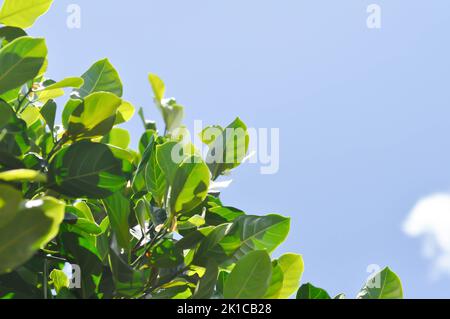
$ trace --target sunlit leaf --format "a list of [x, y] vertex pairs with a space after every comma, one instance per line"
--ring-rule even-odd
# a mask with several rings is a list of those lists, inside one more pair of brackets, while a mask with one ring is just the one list
[[219, 176], [236, 167], [239, 166], [247, 154], [249, 145], [249, 136], [246, 125], [238, 118], [222, 130], [222, 134], [219, 134], [221, 129], [217, 127], [210, 127], [201, 133], [202, 140], [208, 142], [209, 150], [206, 160], [206, 162], [211, 170], [213, 181]]
[[23, 207], [19, 208], [14, 217], [5, 225], [0, 228], [0, 274], [11, 271], [16, 267], [22, 264], [32, 257], [36, 250], [44, 246], [57, 235], [60, 224], [64, 217], [64, 204], [58, 200], [48, 197], [25, 202]]
[[0, 23], [6, 25], [10, 26], [23, 28], [27, 28], [33, 25], [38, 17], [42, 15], [47, 12], [51, 5], [54, 0], [4, 0], [3, 6], [0, 11]]
[[118, 97], [122, 96], [123, 87], [119, 76], [115, 68], [111, 64], [108, 59], [104, 59], [97, 62], [91, 66], [87, 72], [82, 75], [82, 77], [84, 80], [84, 84], [78, 89], [74, 91], [82, 98], [86, 97], [91, 94], [97, 92], [110, 92]]
[[272, 267], [269, 255], [266, 251], [260, 251], [256, 250], [249, 253], [241, 259], [239, 261], [229, 275], [225, 283], [224, 290], [224, 298], [229, 299], [258, 299], [263, 297], [269, 286], [272, 271]]
[[185, 159], [176, 170], [173, 183], [172, 183], [169, 196], [170, 213], [176, 214], [190, 211], [202, 203], [205, 198], [206, 198], [209, 186], [210, 178], [210, 174], [208, 168], [201, 158], [195, 155]]
[[45, 182], [48, 180], [47, 179], [46, 175], [39, 171], [32, 170], [26, 169], [16, 169], [18, 170], [13, 170], [2, 172], [0, 174], [0, 181], [11, 182]]
[[94, 93], [86, 97], [83, 103], [79, 104], [72, 113], [69, 118], [67, 132], [71, 139], [75, 140], [90, 137], [100, 137], [109, 133], [113, 126], [115, 121], [117, 109], [121, 105], [122, 100], [113, 94], [104, 92], [99, 93]]

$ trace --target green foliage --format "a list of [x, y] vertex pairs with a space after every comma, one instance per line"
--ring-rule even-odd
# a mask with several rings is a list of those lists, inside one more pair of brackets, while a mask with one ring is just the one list
[[18, 87], [33, 79], [38, 76], [45, 62], [47, 54], [47, 48], [44, 40], [27, 37], [20, 37], [0, 49], [0, 94], [2, 94]]
[[26, 28], [32, 26], [38, 17], [46, 12], [50, 7], [53, 1], [54, 0], [5, 0], [2, 8], [0, 11], [0, 23], [6, 25], [15, 27]]
[[270, 257], [266, 251], [258, 250], [249, 253], [238, 261], [236, 265], [229, 275], [225, 282], [224, 289], [224, 297], [228, 299], [258, 299], [264, 296], [269, 286], [272, 273], [272, 267]]
[[[276, 214], [261, 216], [249, 215], [238, 209], [223, 205], [217, 192], [210, 191], [212, 182], [237, 167], [248, 153], [249, 137], [246, 125], [238, 118], [226, 127], [212, 126], [202, 132], [201, 139], [209, 148], [206, 158], [191, 144], [182, 140], [184, 108], [173, 99], [165, 98], [166, 87], [158, 76], [151, 74], [149, 78], [156, 107], [161, 113], [165, 124], [163, 132], [159, 132], [154, 122], [146, 119], [142, 109], [138, 112], [144, 125], [138, 152], [129, 148], [131, 135], [118, 125], [131, 119], [135, 110], [132, 104], [122, 99], [123, 86], [117, 71], [107, 59], [95, 63], [80, 77], [68, 77], [59, 81], [46, 78], [47, 50], [44, 40], [29, 37], [23, 29], [31, 26], [51, 5], [51, 0], [5, 0], [0, 13], [0, 81], [0, 297], [17, 298], [174, 298], [289, 298], [299, 287], [304, 268], [302, 256], [290, 253], [271, 261], [270, 255], [287, 237], [290, 227], [290, 219]], [[401, 298], [401, 288], [398, 278], [388, 270], [381, 275], [382, 289], [375, 289], [368, 285], [360, 293], [360, 298]], [[81, 268], [80, 288], [70, 289], [69, 279], [62, 270], [67, 262]], [[299, 289], [298, 297], [311, 298], [327, 294], [308, 284]], [[72, 91], [60, 113], [54, 99], [63, 96], [69, 87]]]
[[[356, 297], [358, 299], [403, 299], [403, 291], [402, 284], [398, 276], [387, 267], [386, 267], [369, 278], [361, 290]], [[330, 295], [324, 289], [316, 287], [309, 283], [308, 283], [301, 286], [297, 293], [297, 299], [331, 299]], [[341, 293], [334, 297], [333, 299], [345, 299], [345, 295]]]
[[367, 282], [361, 290], [357, 297], [361, 299], [403, 299], [403, 291], [401, 282], [398, 276], [387, 267], [386, 268], [377, 273], [370, 279]]
[[297, 295], [297, 299], [332, 299], [329, 295], [324, 289], [316, 287], [309, 283], [305, 283], [307, 284], [302, 285], [298, 291]]

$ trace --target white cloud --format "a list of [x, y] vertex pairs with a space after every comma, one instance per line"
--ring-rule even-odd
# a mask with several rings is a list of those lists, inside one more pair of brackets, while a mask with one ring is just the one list
[[431, 275], [434, 280], [445, 274], [450, 275], [450, 194], [438, 193], [424, 198], [418, 201], [403, 224], [403, 231], [408, 235], [412, 237], [423, 237], [423, 255], [432, 260], [433, 266]]

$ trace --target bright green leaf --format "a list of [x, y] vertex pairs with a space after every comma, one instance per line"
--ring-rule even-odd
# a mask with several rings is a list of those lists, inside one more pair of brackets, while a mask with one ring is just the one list
[[129, 102], [123, 100], [122, 104], [118, 107], [115, 123], [115, 125], [121, 124], [127, 122], [133, 117], [135, 110], [134, 106]]
[[113, 145], [119, 148], [126, 149], [127, 149], [130, 143], [131, 139], [129, 132], [127, 130], [120, 128], [113, 128], [102, 140], [103, 143]]
[[83, 138], [101, 137], [109, 133], [113, 126], [115, 121], [117, 109], [123, 101], [112, 93], [101, 92], [99, 93], [94, 93], [86, 97], [83, 103], [79, 104], [72, 113], [69, 118], [67, 132], [71, 139], [75, 140]]
[[301, 278], [303, 273], [304, 267], [302, 256], [296, 254], [288, 253], [283, 255], [278, 259], [276, 263], [283, 275], [282, 277], [281, 286], [278, 290], [272, 292], [272, 294], [268, 294], [264, 297], [271, 299], [287, 299], [298, 290]]
[[265, 251], [256, 250], [249, 253], [245, 256], [241, 258], [229, 275], [225, 283], [224, 292], [224, 298], [229, 299], [259, 299], [264, 296], [269, 286], [272, 270], [272, 265], [268, 253]]
[[177, 214], [190, 211], [202, 203], [207, 196], [210, 180], [210, 174], [208, 168], [201, 158], [195, 155], [185, 159], [177, 169], [175, 173], [173, 183], [171, 186], [169, 197], [170, 212], [173, 214]]
[[13, 219], [17, 212], [19, 208], [20, 203], [22, 199], [22, 196], [20, 192], [12, 187], [7, 185], [0, 185], [0, 230], [4, 226], [9, 223], [11, 219]]
[[50, 280], [54, 287], [57, 294], [64, 288], [69, 288], [70, 284], [70, 281], [66, 274], [61, 270], [57, 269], [53, 269], [55, 270], [52, 270], [49, 276]]
[[10, 182], [37, 182], [35, 183], [44, 182], [48, 181], [46, 175], [39, 171], [32, 170], [26, 169], [18, 169], [16, 170], [11, 170], [3, 172], [0, 173], [0, 179], [1, 181]]
[[30, 27], [34, 24], [38, 17], [42, 15], [48, 11], [53, 1], [54, 0], [5, 0], [2, 7], [0, 11], [0, 23], [10, 26], [23, 28], [24, 29]]
[[64, 204], [57, 200], [49, 197], [46, 197], [36, 200], [25, 202], [23, 208], [20, 208], [12, 219], [0, 229], [0, 274], [10, 271], [22, 264], [32, 257], [36, 250], [43, 247], [52, 239], [56, 236], [59, 230], [59, 226], [64, 217]]

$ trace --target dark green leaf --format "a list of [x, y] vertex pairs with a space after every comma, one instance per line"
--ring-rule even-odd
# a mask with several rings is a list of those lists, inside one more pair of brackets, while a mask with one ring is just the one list
[[206, 268], [206, 272], [199, 281], [195, 290], [192, 297], [194, 299], [209, 299], [213, 295], [216, 284], [218, 277], [218, 272], [219, 270], [217, 265], [214, 261], [210, 261]]
[[41, 109], [40, 112], [42, 116], [45, 120], [51, 132], [54, 132], [55, 118], [57, 107], [56, 103], [52, 100], [48, 100]]
[[297, 293], [297, 299], [331, 299], [328, 293], [324, 290], [320, 288], [318, 288], [309, 283], [308, 283], [301, 286]]
[[47, 48], [44, 39], [36, 39], [29, 37], [20, 37], [0, 49], [0, 94], [7, 92], [18, 87], [35, 78], [39, 73], [44, 64], [47, 54]]
[[131, 234], [130, 233], [128, 220], [130, 215], [130, 203], [128, 199], [120, 192], [116, 192], [103, 200], [110, 222], [113, 231], [117, 237], [117, 241], [120, 247], [128, 251], [130, 247]]
[[27, 35], [27, 34], [23, 29], [15, 27], [6, 26], [0, 28], [0, 47], [4, 46], [10, 42], [20, 37], [28, 36]]
[[51, 161], [49, 169], [49, 187], [69, 197], [80, 197], [103, 198], [107, 197], [124, 187], [126, 182], [122, 172], [122, 162], [114, 157], [113, 153], [106, 145], [87, 141], [81, 141], [71, 145], [58, 152]]

